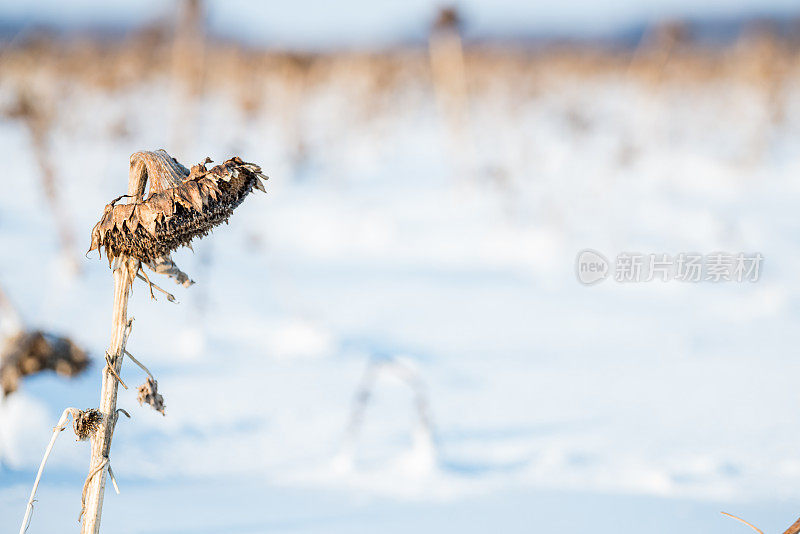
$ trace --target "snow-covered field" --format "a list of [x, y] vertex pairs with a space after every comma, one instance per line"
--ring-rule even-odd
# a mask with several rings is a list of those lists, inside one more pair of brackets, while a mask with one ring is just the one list
[[[798, 387], [800, 225], [795, 211], [800, 198], [800, 86], [786, 84], [783, 122], [772, 124], [764, 93], [752, 85], [724, 79], [653, 87], [615, 74], [548, 80], [536, 92], [513, 91], [513, 83], [491, 83], [471, 99], [465, 161], [456, 162], [427, 80], [410, 84], [389, 103], [366, 113], [346, 82], [309, 88], [289, 136], [279, 102], [247, 116], [226, 94], [210, 91], [180, 133], [176, 91], [165, 78], [108, 92], [81, 86], [59, 87], [58, 118], [50, 139], [61, 191], [80, 239], [80, 276], [68, 277], [43, 196], [27, 130], [21, 121], [1, 120], [0, 281], [30, 324], [71, 334], [100, 358], [109, 339], [112, 282], [106, 261], [82, 256], [104, 204], [126, 190], [128, 158], [136, 150], [165, 148], [185, 164], [237, 155], [260, 164], [269, 176], [268, 195], [253, 195], [213, 236], [176, 255], [176, 262], [198, 282], [188, 290], [152, 279], [176, 294], [181, 304], [150, 301], [146, 287], [137, 282], [129, 311], [136, 319], [128, 349], [152, 370], [166, 399], [166, 418], [137, 404], [135, 390], [120, 391], [120, 405], [132, 414], [115, 432], [112, 463], [123, 493], [107, 492], [103, 523], [107, 532], [559, 532], [735, 532], [744, 527], [718, 515], [722, 509], [746, 517], [766, 531], [777, 531], [800, 516], [800, 393]], [[70, 382], [49, 375], [30, 379], [0, 405], [0, 531], [17, 529], [39, 460], [62, 408], [96, 406], [101, 371], [97, 362], [84, 377]], [[618, 252], [761, 252], [766, 260], [758, 283], [604, 283], [586, 288], [575, 279], [575, 254], [588, 246], [613, 258]], [[89, 448], [63, 434], [49, 462], [29, 533], [75, 529]], [[398, 361], [424, 384], [434, 434], [429, 441], [421, 428], [413, 390], [390, 369], [379, 374], [356, 439], [347, 430], [356, 392], [370, 361]], [[122, 374], [129, 385], [142, 382], [141, 370], [126, 363]], [[0, 100], [13, 101], [11, 84], [0, 85]]]

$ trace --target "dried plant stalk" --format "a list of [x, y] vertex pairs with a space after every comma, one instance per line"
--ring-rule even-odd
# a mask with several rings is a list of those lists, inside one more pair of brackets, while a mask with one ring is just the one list
[[[765, 534], [761, 530], [749, 522], [739, 517], [729, 513], [725, 512], [720, 513], [724, 515], [732, 518], [750, 527], [756, 532], [760, 534]], [[800, 519], [798, 519], [783, 532], [783, 534], [800, 534]]]
[[357, 440], [363, 424], [366, 411], [375, 391], [379, 373], [388, 372], [398, 377], [412, 390], [414, 397], [414, 406], [418, 420], [414, 434], [415, 444], [420, 440], [431, 449], [435, 449], [434, 436], [434, 428], [431, 413], [429, 397], [426, 387], [418, 371], [414, 368], [393, 357], [389, 359], [371, 359], [368, 364], [355, 395], [341, 450], [338, 457], [337, 461], [349, 468], [352, 464]]
[[[258, 166], [235, 157], [210, 169], [205, 166], [209, 159], [188, 170], [163, 150], [152, 152], [138, 152], [132, 155], [129, 175], [128, 204], [115, 205], [123, 196], [106, 205], [102, 218], [92, 230], [91, 250], [104, 248], [111, 265], [113, 261], [115, 283], [111, 341], [107, 354], [108, 360], [103, 375], [99, 412], [101, 417], [90, 422], [97, 427], [93, 436], [89, 475], [84, 487], [82, 513], [82, 534], [97, 534], [99, 529], [110, 450], [117, 413], [116, 403], [120, 372], [131, 322], [126, 318], [130, 288], [143, 264], [172, 276], [185, 285], [191, 282], [172, 262], [169, 254], [195, 237], [204, 236], [215, 226], [228, 219], [232, 212], [255, 187], [264, 191], [261, 179], [266, 179]], [[155, 380], [150, 376], [143, 400], [163, 413], [163, 397], [157, 393]], [[149, 196], [144, 195], [148, 179], [150, 183]]]
[[115, 374], [119, 374], [123, 359], [128, 331], [127, 310], [129, 291], [139, 267], [139, 261], [134, 258], [126, 258], [116, 263], [117, 267], [114, 271], [114, 303], [112, 323], [112, 335], [108, 353], [111, 357], [114, 374], [106, 367], [103, 374], [99, 410], [102, 417], [97, 424], [97, 429], [91, 443], [90, 476], [85, 487], [81, 534], [97, 534], [99, 531], [111, 442], [116, 421], [118, 384]]
[[51, 453], [58, 435], [66, 428], [67, 419], [71, 416], [73, 420], [73, 429], [78, 440], [83, 441], [89, 438], [96, 431], [100, 413], [95, 409], [90, 409], [83, 411], [70, 407], [64, 410], [57, 424], [53, 429], [53, 434], [43, 456], [26, 508], [26, 511], [20, 529], [20, 534], [25, 534], [32, 516], [36, 493], [48, 459]]
[[33, 512], [33, 505], [38, 487], [40, 481], [47, 461], [57, 438], [60, 432], [64, 430], [68, 418], [75, 410], [72, 408], [66, 408], [62, 414], [56, 426], [54, 427], [52, 436], [39, 467], [35, 481], [26, 507], [26, 511], [20, 529], [19, 534], [25, 534]]
[[721, 512], [721, 514], [734, 519], [748, 526], [752, 529], [759, 534], [764, 534], [763, 532], [752, 524], [745, 520], [739, 517], [729, 513], [725, 512]]
[[455, 8], [445, 8], [440, 11], [429, 38], [429, 58], [433, 84], [438, 110], [444, 121], [449, 132], [449, 143], [455, 165], [454, 175], [471, 175], [475, 166], [473, 161], [474, 144], [469, 129], [469, 98], [463, 45], [459, 29], [460, 17]]

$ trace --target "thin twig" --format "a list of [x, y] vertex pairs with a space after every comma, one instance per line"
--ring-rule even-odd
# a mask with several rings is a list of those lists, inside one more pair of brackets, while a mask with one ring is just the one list
[[127, 343], [127, 340], [132, 330], [133, 322], [134, 321], [134, 317], [132, 316], [127, 320], [123, 334], [125, 342]]
[[111, 480], [116, 493], [120, 495], [120, 492], [115, 476], [111, 467], [110, 462], [108, 466], [108, 471], [109, 477]]
[[57, 424], [53, 430], [53, 435], [45, 452], [38, 471], [29, 500], [27, 504], [25, 515], [22, 522], [20, 530], [20, 534], [24, 534], [26, 532], [30, 522], [33, 510], [33, 505], [40, 480], [42, 476], [45, 465], [52, 450], [55, 442], [58, 436], [66, 427], [67, 418], [74, 412], [75, 408], [66, 408], [62, 414]]
[[146, 274], [142, 277], [143, 270], [141, 273], [137, 273], [136, 277], [144, 281], [148, 284], [150, 288], [151, 298], [155, 299], [152, 289], [154, 288], [163, 293], [167, 298], [169, 302], [177, 302], [176, 298], [170, 293], [157, 285], [153, 283], [147, 278]]
[[745, 520], [734, 515], [726, 512], [721, 512], [721, 514], [732, 518], [750, 527], [754, 530], [760, 534], [764, 534], [762, 531], [750, 523]]
[[[102, 426], [96, 431], [92, 441], [90, 468], [99, 464], [99, 476], [94, 477], [95, 469], [91, 471], [82, 493], [81, 517], [83, 521], [81, 528], [81, 534], [99, 534], [105, 485], [105, 473], [101, 467], [108, 464], [112, 440], [117, 417], [117, 395], [118, 383], [104, 373], [101, 387], [100, 402], [98, 408], [105, 416]], [[132, 324], [127, 315], [128, 301], [131, 287], [140, 268], [140, 261], [126, 256], [120, 256], [114, 263], [114, 303], [112, 317], [112, 335], [108, 351], [116, 355], [113, 366], [116, 371], [120, 371], [124, 356], [124, 351]], [[140, 201], [143, 196], [147, 180], [146, 170], [140, 164], [131, 168], [129, 173], [128, 194]]]
[[117, 380], [123, 387], [127, 391], [128, 387], [124, 382], [119, 375], [114, 369], [113, 365], [110, 359], [110, 355], [106, 351], [105, 356], [107, 364], [106, 368]]
[[155, 381], [155, 379], [149, 370], [137, 359], [129, 352], [128, 352], [126, 348], [125, 353], [135, 364], [136, 364], [153, 380]]
[[152, 300], [157, 300], [153, 292], [153, 284], [149, 279], [147, 275], [144, 271], [140, 269], [140, 272], [137, 272], [137, 277], [140, 279], [144, 280], [148, 284], [150, 293], [150, 296]]

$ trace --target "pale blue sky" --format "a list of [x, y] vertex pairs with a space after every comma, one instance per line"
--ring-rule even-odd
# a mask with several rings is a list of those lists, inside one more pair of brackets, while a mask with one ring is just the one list
[[[389, 44], [422, 35], [438, 6], [448, 2], [436, 0], [343, 0], [333, 1], [311, 0], [291, 2], [234, 0], [209, 0], [209, 22], [215, 31], [269, 44], [317, 47], [327, 45], [356, 46], [366, 44]], [[609, 32], [665, 18], [682, 17], [733, 17], [751, 14], [800, 15], [800, 6], [796, 0], [565, 0], [555, 1], [489, 0], [463, 0], [457, 3], [466, 17], [471, 35], [527, 35], [539, 33], [559, 33], [580, 34]], [[41, 0], [34, 2], [23, 0], [4, 0], [0, 5], [0, 20], [7, 21], [75, 25], [112, 23], [116, 25], [134, 25], [171, 14], [177, 3], [161, 0], [117, 0], [112, 3], [93, 0]]]

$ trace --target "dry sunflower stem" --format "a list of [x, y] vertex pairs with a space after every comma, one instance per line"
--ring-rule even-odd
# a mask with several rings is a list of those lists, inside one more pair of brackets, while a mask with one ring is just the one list
[[[170, 294], [152, 283], [142, 268], [143, 264], [157, 273], [172, 277], [179, 284], [187, 286], [194, 282], [174, 264], [170, 254], [181, 246], [189, 246], [192, 239], [207, 235], [213, 227], [227, 221], [233, 211], [255, 187], [265, 192], [260, 167], [235, 157], [208, 169], [209, 158], [188, 170], [163, 150], [135, 152], [130, 159], [128, 193], [115, 199], [106, 206], [101, 219], [92, 230], [90, 251], [104, 249], [115, 279], [112, 337], [106, 356], [106, 367], [103, 376], [99, 409], [102, 417], [93, 435], [89, 474], [84, 485], [81, 512], [83, 534], [97, 534], [99, 530], [107, 470], [116, 488], [109, 462], [111, 443], [118, 412], [116, 405], [118, 386], [123, 383], [120, 374], [123, 357], [127, 355], [147, 373], [148, 378], [138, 389], [138, 402], [149, 405], [164, 414], [164, 400], [157, 390], [157, 382], [144, 365], [130, 355], [126, 348], [132, 322], [127, 317], [127, 306], [131, 286], [138, 276], [147, 282], [152, 296], [154, 288], [167, 294], [169, 300], [175, 300]], [[125, 204], [116, 204], [123, 198], [131, 199]], [[150, 183], [149, 193], [145, 196], [148, 179]]]
[[[105, 455], [97, 466], [91, 470], [86, 479], [83, 488], [81, 496], [81, 510], [78, 517], [78, 522], [80, 522], [86, 510], [86, 503], [87, 491], [90, 483], [96, 474], [107, 468], [108, 473], [117, 494], [120, 493], [117, 482], [112, 469], [109, 456]], [[118, 409], [114, 412], [113, 421], [114, 425], [119, 417], [119, 413], [123, 413], [128, 419], [130, 416], [126, 410], [122, 409]], [[100, 414], [100, 419], [102, 419], [102, 414]]]

